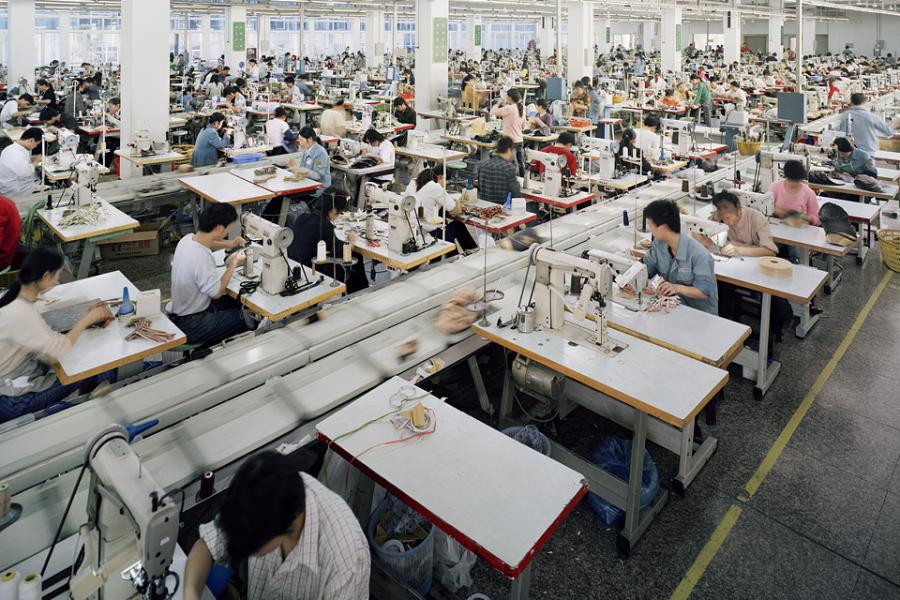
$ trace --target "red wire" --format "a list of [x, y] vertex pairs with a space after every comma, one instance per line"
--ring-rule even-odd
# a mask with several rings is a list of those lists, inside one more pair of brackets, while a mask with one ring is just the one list
[[436, 431], [437, 424], [435, 415], [433, 409], [426, 409], [431, 416], [432, 420], [432, 426], [431, 430], [417, 433], [397, 440], [393, 440], [374, 445], [368, 448], [355, 456], [350, 462], [351, 465], [357, 460], [370, 451], [380, 447], [403, 443], [408, 441], [426, 436], [432, 434]]

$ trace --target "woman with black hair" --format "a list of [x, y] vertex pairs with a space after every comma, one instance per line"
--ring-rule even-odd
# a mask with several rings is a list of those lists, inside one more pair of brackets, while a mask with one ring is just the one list
[[446, 194], [445, 186], [445, 177], [431, 168], [425, 168], [407, 187], [406, 193], [415, 197], [420, 216], [423, 229], [436, 238], [443, 239], [452, 243], [458, 242], [463, 251], [477, 248], [477, 244], [464, 224], [453, 219], [450, 214], [456, 206], [456, 202]]
[[0, 423], [49, 407], [62, 400], [77, 389], [89, 390], [101, 379], [113, 379], [106, 374], [76, 384], [64, 385], [57, 378], [51, 365], [61, 359], [71, 348], [84, 331], [95, 325], [105, 325], [114, 318], [106, 304], [96, 303], [78, 320], [69, 332], [64, 334], [53, 331], [43, 319], [35, 306], [39, 295], [57, 284], [63, 265], [63, 256], [54, 249], [37, 247], [23, 261], [15, 282], [0, 299]]
[[[380, 132], [373, 128], [369, 128], [365, 133], [362, 140], [367, 146], [363, 151], [364, 154], [378, 159], [379, 164], [389, 166], [393, 168], [395, 164], [395, 149], [393, 144]], [[379, 182], [389, 182], [394, 180], [392, 171], [386, 174], [373, 176], [372, 179]]]

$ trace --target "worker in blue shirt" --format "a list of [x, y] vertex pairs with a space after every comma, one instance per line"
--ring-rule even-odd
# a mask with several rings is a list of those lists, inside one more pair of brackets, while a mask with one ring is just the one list
[[653, 238], [653, 242], [644, 259], [650, 278], [659, 275], [665, 280], [657, 287], [658, 296], [678, 296], [688, 306], [718, 316], [718, 296], [712, 255], [697, 241], [690, 236], [681, 234], [680, 214], [676, 204], [668, 200], [657, 200], [650, 203], [644, 210], [644, 216]]
[[863, 106], [865, 99], [865, 95], [861, 93], [855, 93], [851, 95], [851, 107], [842, 116], [838, 125], [839, 131], [848, 132], [857, 148], [863, 150], [871, 155], [879, 150], [879, 137], [892, 138], [897, 133], [887, 122]]
[[324, 187], [315, 191], [313, 195], [317, 197], [321, 196], [323, 191], [331, 185], [330, 161], [326, 150], [321, 143], [314, 129], [309, 126], [304, 126], [299, 133], [298, 144], [301, 152], [300, 165], [306, 177], [322, 183]]
[[858, 175], [866, 175], [877, 178], [878, 174], [874, 162], [869, 153], [853, 145], [847, 138], [839, 138], [835, 142], [836, 154], [833, 162], [834, 170], [841, 173], [848, 173], [854, 177]]
[[226, 147], [229, 141], [230, 130], [224, 129], [225, 117], [222, 113], [216, 112], [210, 116], [208, 124], [197, 137], [191, 160], [191, 164], [195, 167], [213, 166], [219, 161], [219, 150]]

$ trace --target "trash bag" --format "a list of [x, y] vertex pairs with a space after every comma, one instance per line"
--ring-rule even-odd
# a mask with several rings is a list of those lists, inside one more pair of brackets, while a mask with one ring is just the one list
[[523, 426], [515, 426], [504, 429], [503, 433], [521, 443], [549, 457], [551, 451], [549, 439], [538, 430], [536, 426], [530, 424]]
[[[376, 556], [396, 578], [414, 589], [422, 596], [427, 596], [433, 580], [434, 540], [435, 527], [415, 511], [391, 495], [387, 495], [372, 513], [367, 529], [367, 538]], [[380, 544], [375, 539], [386, 533], [388, 539]], [[408, 543], [399, 540], [420, 537], [420, 541]]]
[[471, 571], [477, 559], [475, 553], [468, 550], [447, 534], [437, 528], [434, 537], [434, 573], [438, 580], [453, 593], [457, 592], [461, 588], [469, 588], [473, 582]]
[[[611, 474], [625, 481], [628, 479], [630, 467], [631, 440], [616, 438], [605, 438], [591, 457], [593, 462]], [[640, 508], [646, 508], [655, 499], [659, 491], [659, 480], [657, 470], [649, 452], [645, 447], [644, 454], [642, 480], [640, 492]], [[607, 526], [619, 526], [623, 520], [625, 512], [623, 508], [613, 505], [594, 493], [588, 493], [587, 500], [592, 509]]]

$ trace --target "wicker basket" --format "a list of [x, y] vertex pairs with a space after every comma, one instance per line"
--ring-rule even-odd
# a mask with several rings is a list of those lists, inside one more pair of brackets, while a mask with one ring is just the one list
[[876, 235], [878, 240], [883, 261], [888, 268], [896, 272], [900, 272], [900, 229], [882, 229], [877, 231]]
[[735, 139], [735, 142], [740, 155], [745, 156], [750, 156], [755, 155], [762, 145], [762, 141], [751, 141]]

